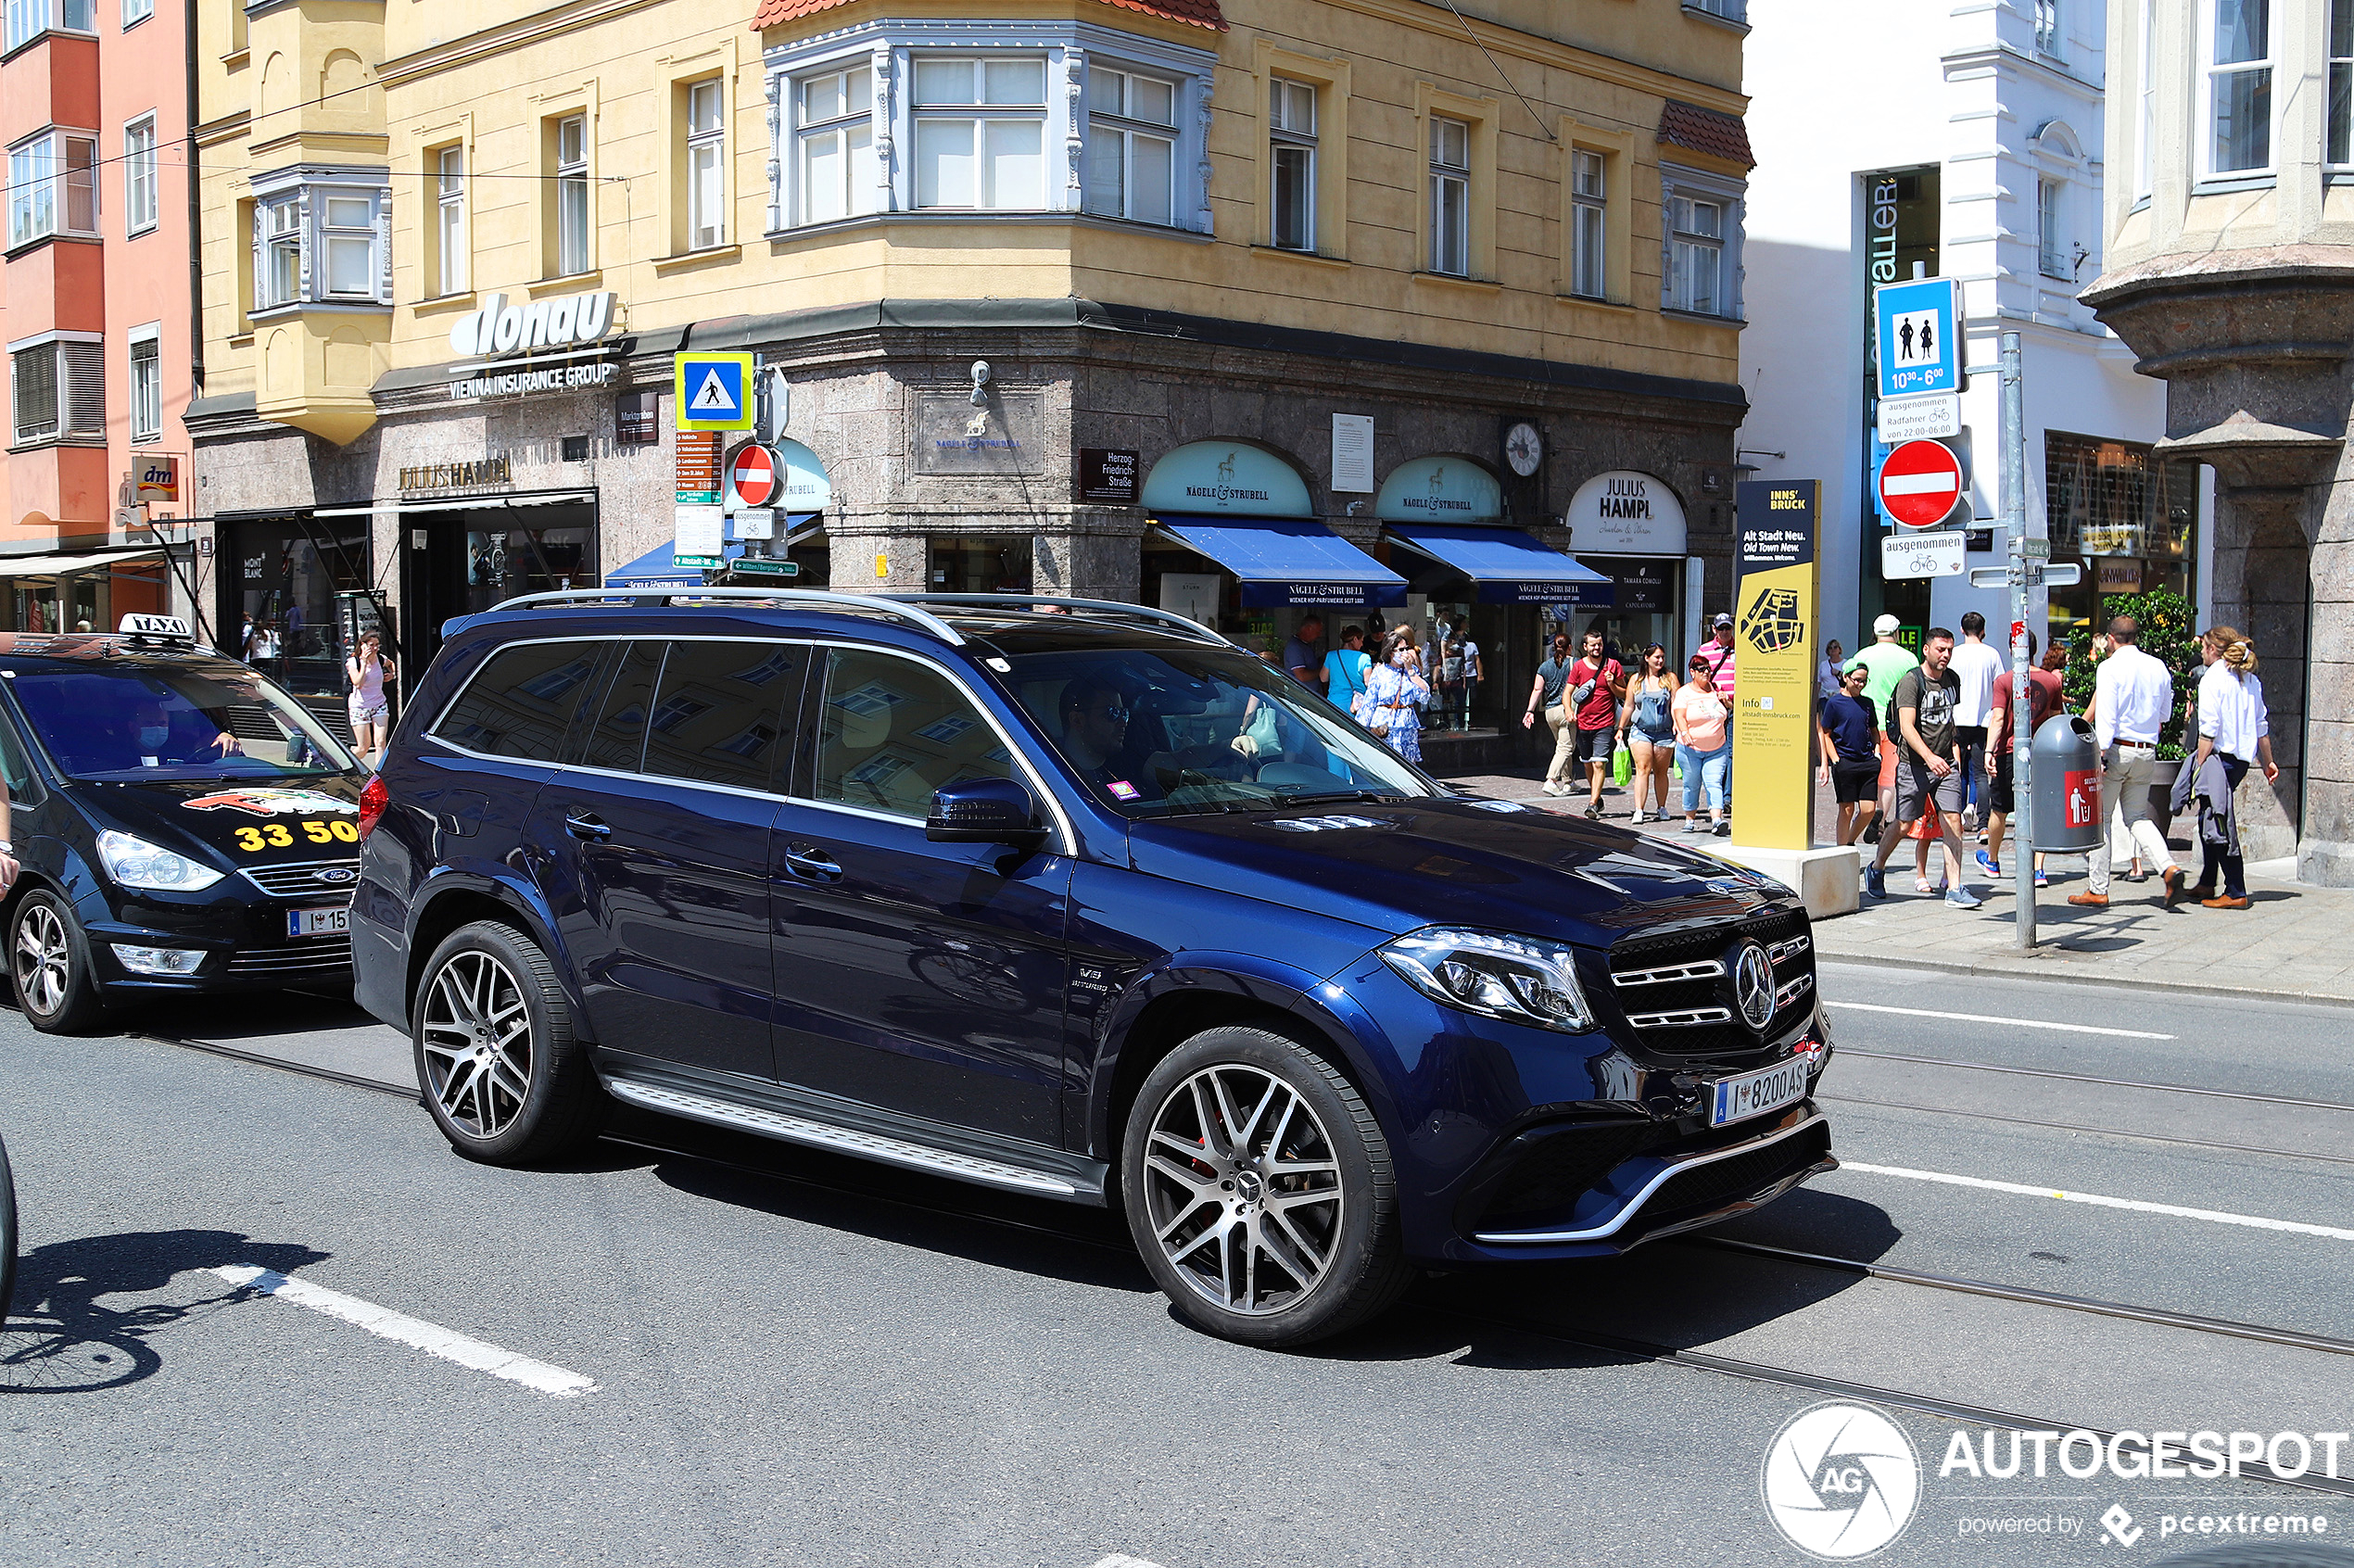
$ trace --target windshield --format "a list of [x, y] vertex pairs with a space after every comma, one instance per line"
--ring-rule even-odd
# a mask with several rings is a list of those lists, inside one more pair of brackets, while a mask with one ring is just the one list
[[9, 683], [37, 735], [63, 771], [72, 778], [101, 781], [153, 781], [314, 778], [351, 771], [358, 764], [310, 714], [269, 680], [248, 670], [221, 666], [197, 670], [143, 664], [26, 672]]
[[1016, 656], [1005, 679], [1020, 706], [1102, 801], [1132, 816], [1273, 807], [1296, 802], [1437, 796], [1440, 789], [1314, 692], [1260, 661], [1217, 649], [1072, 651]]

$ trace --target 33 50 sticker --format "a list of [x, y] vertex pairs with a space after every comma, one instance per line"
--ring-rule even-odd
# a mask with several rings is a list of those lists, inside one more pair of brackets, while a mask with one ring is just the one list
[[[293, 847], [297, 841], [288, 824], [271, 823], [264, 826], [238, 826], [234, 831], [236, 846], [242, 853], [258, 854], [267, 849]], [[305, 841], [312, 844], [356, 843], [359, 838], [357, 824], [343, 820], [306, 820], [294, 825], [301, 829]]]

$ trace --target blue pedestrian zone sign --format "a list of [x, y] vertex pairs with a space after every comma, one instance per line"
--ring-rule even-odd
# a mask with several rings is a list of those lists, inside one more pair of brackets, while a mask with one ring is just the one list
[[1954, 280], [1932, 278], [1879, 285], [1875, 293], [1879, 396], [1884, 398], [1960, 391], [1963, 385], [1965, 351], [1958, 328], [1962, 325], [1959, 286]]

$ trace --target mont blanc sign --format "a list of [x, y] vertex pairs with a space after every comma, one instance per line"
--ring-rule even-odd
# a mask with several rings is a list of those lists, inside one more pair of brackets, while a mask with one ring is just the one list
[[[615, 297], [612, 291], [588, 291], [577, 295], [516, 303], [498, 293], [487, 296], [483, 307], [460, 318], [449, 334], [452, 352], [462, 359], [497, 360], [592, 348], [614, 328]], [[565, 357], [570, 362], [513, 367], [468, 367], [483, 373], [451, 377], [449, 395], [456, 399], [604, 386], [616, 378], [620, 367], [611, 360]]]

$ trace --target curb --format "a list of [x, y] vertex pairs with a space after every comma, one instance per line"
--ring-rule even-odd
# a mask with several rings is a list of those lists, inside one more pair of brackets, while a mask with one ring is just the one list
[[2258, 1000], [2324, 1006], [2354, 1006], [2354, 995], [2288, 992], [2274, 988], [2207, 984], [2153, 977], [2074, 972], [2039, 967], [2066, 962], [2057, 951], [2038, 951], [2023, 959], [2014, 956], [2000, 963], [1892, 955], [1841, 953], [1818, 943], [1816, 949], [1818, 962], [1917, 970], [2013, 980], [2061, 980], [2086, 985], [2140, 992], [2158, 991], [2185, 995], [2202, 995], [2240, 1001]]

